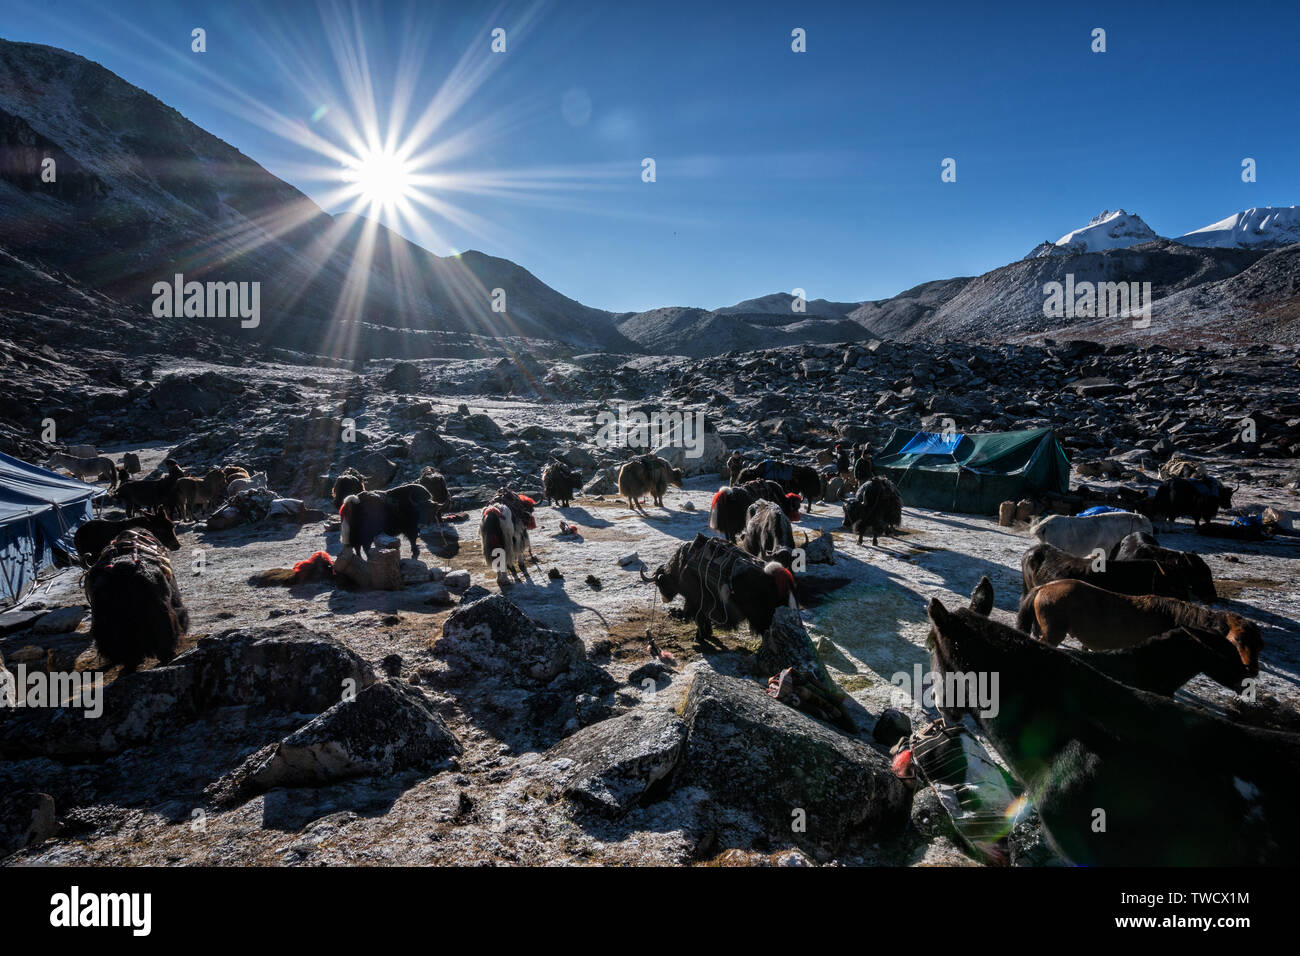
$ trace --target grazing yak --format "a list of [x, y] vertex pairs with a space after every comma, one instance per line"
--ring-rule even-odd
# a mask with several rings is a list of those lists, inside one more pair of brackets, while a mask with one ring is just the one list
[[1206, 562], [1199, 554], [1161, 547], [1153, 534], [1142, 532], [1126, 535], [1111, 551], [1109, 560], [1154, 560], [1167, 570], [1172, 568], [1174, 573], [1187, 583], [1194, 597], [1208, 603], [1218, 600], [1212, 573]]
[[[1213, 866], [1293, 863], [1300, 850], [1300, 815], [1295, 813], [1293, 789], [1300, 776], [1300, 735], [1241, 726], [1169, 699], [1121, 684], [1077, 657], [1037, 642], [1014, 629], [965, 610], [950, 612], [936, 599], [929, 605], [931, 670], [943, 683], [969, 683], [970, 675], [997, 673], [1002, 706], [991, 709], [971, 700], [945, 701], [944, 715], [955, 721], [969, 714], [1033, 800], [1050, 845], [1073, 864], [1095, 866]], [[1098, 807], [1106, 809], [1106, 828], [1096, 827]]]
[[344, 469], [336, 479], [333, 485], [331, 494], [333, 505], [336, 510], [341, 508], [345, 499], [350, 496], [360, 494], [365, 491], [364, 476], [353, 468], [349, 467]]
[[791, 522], [799, 522], [803, 501], [802, 497], [798, 493], [787, 492], [778, 482], [760, 479], [755, 479], [740, 484], [734, 487], [746, 489], [754, 500], [768, 500], [779, 504]]
[[1109, 591], [1130, 595], [1152, 594], [1185, 599], [1193, 594], [1192, 584], [1173, 563], [1167, 567], [1158, 560], [1105, 560], [1103, 568], [1095, 569], [1093, 559], [1073, 555], [1047, 544], [1040, 543], [1028, 549], [1022, 557], [1022, 596], [1037, 586], [1058, 580], [1069, 579], [1082, 580]]
[[879, 535], [896, 530], [902, 523], [902, 501], [898, 488], [887, 478], [878, 475], [859, 487], [854, 498], [844, 503], [844, 526], [857, 534], [858, 544], [862, 545], [864, 536], [870, 531], [873, 546], [877, 546]]
[[1075, 556], [1088, 556], [1100, 549], [1103, 554], [1109, 554], [1112, 548], [1127, 535], [1137, 532], [1151, 533], [1152, 529], [1150, 520], [1142, 515], [1130, 512], [1110, 512], [1085, 516], [1051, 515], [1040, 520], [1030, 527], [1030, 532], [1041, 541]]
[[794, 578], [790, 571], [775, 561], [764, 563], [719, 538], [710, 538], [701, 533], [691, 542], [683, 543], [669, 560], [648, 576], [641, 570], [643, 580], [654, 583], [665, 602], [671, 602], [679, 593], [684, 597], [686, 614], [697, 624], [696, 641], [702, 643], [713, 641], [713, 625], [732, 630], [747, 621], [752, 632], [762, 634], [770, 628], [776, 608], [785, 605], [797, 610]]
[[1044, 642], [1054, 647], [1072, 635], [1091, 651], [1129, 647], [1145, 639], [1179, 627], [1189, 627], [1212, 632], [1232, 645], [1251, 678], [1258, 674], [1258, 657], [1263, 644], [1258, 625], [1236, 614], [1215, 611], [1194, 603], [1152, 595], [1136, 596], [1117, 594], [1078, 580], [1059, 580], [1033, 588], [1022, 600], [1016, 626], [1026, 634], [1040, 634]]
[[1225, 487], [1214, 478], [1194, 480], [1183, 478], [1173, 478], [1158, 487], [1150, 504], [1151, 513], [1173, 525], [1178, 517], [1191, 517], [1197, 527], [1203, 522], [1213, 522], [1220, 509], [1228, 510], [1232, 505], [1232, 497], [1237, 489]]
[[188, 630], [189, 616], [181, 597], [164, 546], [148, 531], [136, 528], [121, 533], [106, 546], [86, 573], [84, 587], [91, 610], [91, 637], [99, 653], [110, 665], [121, 664], [126, 671], [135, 670], [146, 658], [153, 657], [164, 665], [175, 656], [181, 636]]
[[104, 480], [108, 482], [110, 491], [116, 487], [118, 473], [112, 459], [106, 456], [80, 457], [60, 452], [52, 452], [47, 460], [46, 467], [51, 469], [60, 468], [68, 471], [80, 479]]
[[367, 491], [345, 498], [339, 512], [341, 520], [340, 543], [357, 551], [368, 550], [378, 535], [403, 536], [410, 542], [413, 558], [419, 555], [418, 535], [419, 526], [432, 520], [434, 507], [428, 491], [420, 484], [407, 484], [382, 491]]
[[756, 480], [776, 481], [787, 493], [797, 493], [802, 497], [805, 510], [811, 512], [812, 501], [821, 493], [821, 477], [814, 467], [783, 462], [772, 459], [766, 459], [752, 466], [744, 468], [737, 477], [740, 484]]
[[543, 468], [542, 479], [544, 497], [554, 505], [561, 507], [570, 507], [574, 493], [581, 488], [581, 477], [562, 462], [553, 459]]
[[531, 497], [518, 494], [508, 489], [500, 489], [483, 511], [480, 523], [480, 540], [485, 563], [501, 572], [498, 562], [503, 562], [505, 571], [525, 571], [524, 552], [533, 558], [528, 531], [537, 527], [533, 512], [536, 502]]
[[750, 506], [757, 500], [747, 487], [739, 486], [724, 486], [718, 490], [712, 498], [709, 518], [709, 527], [717, 531], [730, 542], [734, 542], [737, 535], [744, 530]]
[[629, 508], [636, 510], [645, 510], [640, 500], [649, 494], [655, 506], [663, 507], [663, 497], [670, 484], [682, 489], [683, 475], [682, 469], [673, 468], [667, 460], [659, 456], [649, 454], [635, 457], [621, 467], [618, 477], [618, 492], [628, 500]]
[[140, 516], [123, 519], [92, 519], [85, 522], [78, 528], [74, 536], [74, 547], [83, 568], [92, 565], [106, 546], [124, 532], [133, 528], [143, 529], [172, 551], [179, 550], [180, 546], [173, 523], [165, 513], [146, 513]]
[[762, 500], [752, 503], [747, 509], [745, 525], [741, 537], [741, 545], [746, 552], [764, 561], [775, 560], [788, 569], [793, 562], [795, 545], [791, 523], [779, 506], [769, 501]]

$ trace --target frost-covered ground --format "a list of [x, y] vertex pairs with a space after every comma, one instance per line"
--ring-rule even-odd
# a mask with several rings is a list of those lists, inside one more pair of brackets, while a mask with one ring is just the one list
[[[456, 772], [401, 777], [381, 792], [357, 783], [313, 791], [275, 791], [232, 810], [212, 813], [198, 830], [184, 801], [151, 801], [147, 778], [126, 784], [120, 805], [75, 808], [73, 834], [24, 855], [26, 862], [258, 864], [275, 862], [344, 863], [680, 863], [692, 860], [695, 848], [683, 825], [698, 794], [688, 792], [638, 810], [619, 823], [580, 821], [560, 805], [537, 800], [530, 789], [537, 754], [520, 753], [484, 732], [453, 700], [441, 711], [467, 749]], [[811, 566], [800, 581], [804, 618], [830, 672], [863, 709], [854, 711], [861, 736], [868, 739], [875, 714], [893, 704], [921, 722], [926, 715], [891, 683], [892, 676], [927, 664], [925, 607], [930, 598], [962, 606], [982, 574], [995, 584], [998, 618], [1011, 619], [1020, 595], [1019, 558], [1032, 539], [1025, 528], [1003, 529], [990, 519], [905, 508], [903, 531], [873, 547], [840, 530], [840, 509], [821, 505], [796, 525], [796, 535], [825, 528], [835, 533], [836, 563]], [[692, 666], [704, 659], [720, 671], [751, 676], [750, 654], [758, 642], [746, 632], [721, 632], [727, 651], [705, 651], [693, 644], [693, 626], [667, 610], [632, 566], [620, 567], [619, 558], [634, 550], [650, 569], [707, 526], [708, 503], [718, 480], [702, 477], [668, 493], [664, 506], [637, 516], [616, 499], [579, 497], [570, 509], [540, 508], [532, 546], [538, 560], [524, 580], [503, 589], [526, 613], [549, 626], [576, 631], [595, 660], [620, 682], [648, 660], [646, 631], [678, 661], [677, 674], [656, 688], [626, 685], [618, 697], [627, 706], [676, 707]], [[338, 591], [322, 585], [290, 590], [251, 588], [246, 580], [253, 571], [288, 566], [318, 549], [338, 553], [338, 534], [321, 521], [303, 526], [266, 524], [213, 533], [185, 525], [176, 562], [182, 569], [202, 555], [203, 571], [179, 574], [193, 622], [189, 642], [223, 629], [291, 616], [340, 640], [376, 666], [389, 654], [401, 654], [404, 673], [428, 663], [450, 609], [426, 604], [434, 584], [391, 593]], [[1205, 555], [1228, 606], [1262, 623], [1265, 643], [1257, 712], [1275, 723], [1300, 724], [1300, 642], [1299, 539], [1243, 544], [1198, 536], [1185, 524], [1161, 542]], [[887, 848], [856, 847], [844, 860], [855, 863], [966, 862], [962, 853], [942, 839]], [[499, 587], [482, 562], [473, 516], [454, 527], [460, 550], [449, 560], [421, 556], [435, 565], [471, 569], [476, 585]], [[53, 607], [82, 601], [78, 573], [67, 571], [29, 598]], [[1179, 695], [1219, 711], [1233, 701], [1227, 690], [1197, 677]], [[198, 726], [181, 732], [176, 751], [211, 746]], [[117, 759], [123, 779], [150, 771], [129, 754]], [[95, 654], [86, 639], [78, 667], [94, 667]], [[580, 528], [577, 536], [559, 536], [560, 518]], [[165, 449], [143, 449], [146, 465], [162, 459]], [[430, 529], [425, 542], [436, 547], [446, 540]]]

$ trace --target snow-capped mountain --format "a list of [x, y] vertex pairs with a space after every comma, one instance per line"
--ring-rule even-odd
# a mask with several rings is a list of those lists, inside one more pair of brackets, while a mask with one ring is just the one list
[[1248, 209], [1220, 221], [1185, 234], [1176, 240], [1189, 246], [1225, 248], [1279, 248], [1300, 241], [1300, 210], [1295, 205], [1288, 207], [1262, 207]]
[[1052, 255], [1069, 255], [1128, 247], [1160, 238], [1138, 215], [1119, 210], [1113, 211], [1105, 210], [1091, 220], [1089, 224], [1066, 234], [1054, 242], [1045, 241], [1029, 253], [1025, 258], [1035, 258]]

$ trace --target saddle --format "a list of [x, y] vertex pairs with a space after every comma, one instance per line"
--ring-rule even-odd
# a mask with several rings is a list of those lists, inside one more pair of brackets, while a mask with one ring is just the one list
[[169, 578], [173, 576], [168, 553], [165, 547], [147, 530], [136, 528], [125, 530], [117, 536], [104, 548], [92, 569], [103, 569], [121, 563], [130, 562], [136, 564], [144, 562], [155, 564]]
[[784, 483], [790, 482], [793, 478], [793, 466], [787, 463], [765, 458], [760, 464], [764, 479]]

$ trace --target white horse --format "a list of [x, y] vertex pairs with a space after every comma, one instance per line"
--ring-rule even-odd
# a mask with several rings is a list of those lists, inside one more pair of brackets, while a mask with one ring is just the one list
[[102, 456], [83, 458], [59, 452], [53, 452], [46, 463], [46, 467], [52, 469], [61, 468], [84, 480], [89, 477], [93, 480], [108, 480], [110, 492], [116, 487], [117, 481], [116, 467], [110, 457]]

